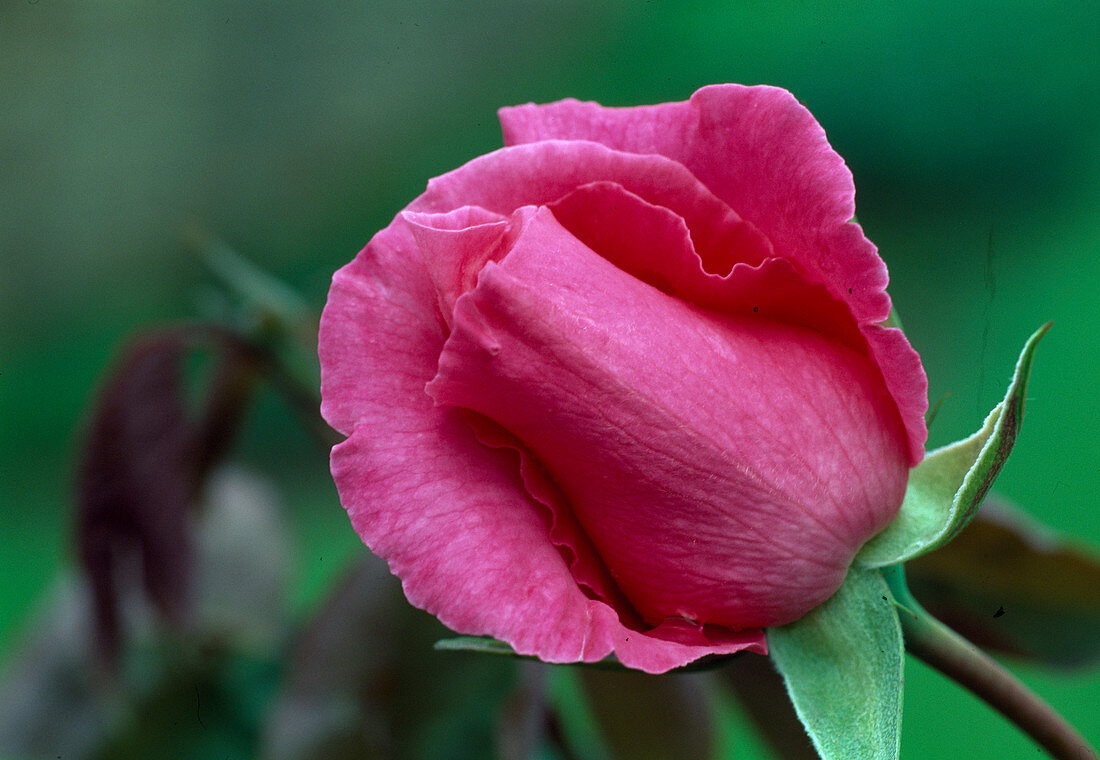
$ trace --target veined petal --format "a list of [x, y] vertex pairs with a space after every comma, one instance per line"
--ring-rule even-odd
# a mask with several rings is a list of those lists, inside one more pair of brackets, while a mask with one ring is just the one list
[[492, 636], [510, 643], [517, 651], [553, 662], [597, 661], [616, 651], [623, 664], [650, 672], [663, 672], [708, 654], [725, 654], [747, 649], [766, 651], [762, 631], [718, 632], [702, 627], [679, 629], [665, 625], [648, 632], [628, 629], [608, 603], [586, 597], [557, 548], [548, 540], [543, 508], [527, 491], [515, 453], [479, 442], [459, 409], [435, 406], [423, 387], [434, 375], [447, 332], [436, 311], [436, 290], [408, 224], [400, 218], [376, 236], [355, 260], [336, 273], [321, 323], [322, 414], [333, 427], [351, 437], [332, 451], [332, 471], [342, 501], [360, 538], [401, 578], [408, 599], [460, 633]]
[[480, 271], [486, 262], [503, 254], [510, 226], [508, 217], [474, 206], [465, 206], [447, 213], [423, 213], [404, 211], [400, 216], [406, 221], [422, 255], [426, 269], [435, 288], [442, 318], [450, 326], [455, 301], [460, 295], [473, 287]]
[[834, 297], [848, 304], [876, 359], [906, 425], [912, 465], [922, 460], [926, 437], [927, 381], [916, 354], [900, 333], [886, 336], [871, 327], [890, 315], [887, 268], [853, 219], [855, 191], [850, 172], [826, 140], [824, 131], [812, 116], [788, 91], [768, 86], [715, 85], [698, 90], [689, 101], [628, 108], [611, 108], [570, 99], [546, 105], [526, 105], [501, 109], [500, 116], [506, 145], [536, 144], [542, 141], [569, 140], [595, 141], [619, 151], [665, 156], [683, 165], [742, 218], [750, 222], [768, 238], [776, 256], [789, 260], [812, 282], [823, 284]]
[[742, 219], [683, 166], [663, 156], [621, 152], [591, 141], [550, 141], [498, 150], [473, 160], [455, 170], [430, 181], [427, 190], [407, 208], [415, 212], [448, 212], [463, 206], [473, 205], [506, 216], [521, 206], [549, 204], [590, 183], [610, 180], [649, 203], [666, 208], [684, 220], [705, 270], [724, 276], [735, 263], [758, 264], [772, 254], [770, 243], [754, 226]]
[[570, 99], [550, 104], [502, 108], [500, 114], [506, 146], [550, 140], [581, 140], [598, 142], [621, 152], [663, 155], [684, 166], [742, 218], [750, 221], [767, 236], [779, 256], [787, 257], [828, 284], [835, 294], [849, 300], [859, 321], [883, 321], [889, 314], [886, 268], [870, 243], [847, 233], [837, 246], [830, 238], [855, 215], [854, 184], [845, 163], [829, 146], [824, 131], [808, 111], [783, 89], [765, 86], [717, 85], [698, 90], [689, 101], [627, 108], [611, 108]]
[[[759, 317], [810, 327], [858, 351], [867, 351], [866, 342], [845, 303], [833, 297], [823, 285], [810, 283], [789, 261], [773, 256], [752, 264], [747, 261], [734, 262], [723, 275], [705, 271], [684, 220], [666, 208], [651, 204], [616, 183], [603, 181], [586, 184], [548, 205], [558, 222], [588, 247], [624, 271], [670, 295], [707, 309], [730, 314], [755, 314]], [[739, 229], [735, 227], [726, 243], [729, 250], [739, 250]]]
[[702, 311], [629, 276], [577, 241], [547, 210], [539, 210], [501, 262], [486, 264], [476, 287], [457, 300], [453, 328], [428, 391], [439, 404], [475, 410], [509, 430], [538, 458], [560, 489], [618, 585], [645, 620], [655, 626], [673, 617], [735, 629], [783, 624], [797, 618], [836, 591], [856, 550], [895, 515], [907, 481], [906, 441], [901, 422], [873, 364], [866, 357], [811, 330], [758, 318], [734, 318]]

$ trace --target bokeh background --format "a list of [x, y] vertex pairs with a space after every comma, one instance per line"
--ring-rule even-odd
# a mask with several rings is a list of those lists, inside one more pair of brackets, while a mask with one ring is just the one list
[[[1100, 551], [1100, 305], [1100, 3], [937, 0], [880, 3], [720, 2], [417, 0], [354, 3], [229, 0], [170, 3], [13, 0], [0, 5], [0, 568], [0, 659], [9, 655], [56, 574], [74, 565], [71, 510], [74, 455], [92, 391], [123, 339], [138, 329], [198, 314], [208, 278], [183, 233], [195, 222], [293, 286], [319, 312], [330, 276], [433, 177], [501, 144], [494, 110], [501, 105], [575, 97], [617, 106], [685, 99], [699, 86], [719, 82], [765, 83], [787, 87], [814, 113], [856, 176], [858, 217], [891, 269], [891, 291], [910, 338], [925, 360], [932, 403], [947, 395], [929, 439], [932, 447], [969, 434], [1001, 396], [1023, 340], [1047, 319], [1056, 323], [1038, 351], [1023, 432], [996, 489], [1043, 522]], [[277, 484], [296, 558], [290, 577], [292, 614], [306, 616], [342, 571], [365, 551], [350, 529], [314, 443], [275, 394], [265, 393], [252, 408], [233, 458]], [[908, 661], [902, 758], [1031, 758], [1039, 753], [1025, 737], [958, 688], [912, 660]], [[1013, 669], [1096, 743], [1100, 743], [1100, 669], [1066, 674], [1015, 664]], [[751, 737], [743, 739], [735, 757], [767, 757]], [[727, 715], [727, 732], [737, 734], [740, 718]]]

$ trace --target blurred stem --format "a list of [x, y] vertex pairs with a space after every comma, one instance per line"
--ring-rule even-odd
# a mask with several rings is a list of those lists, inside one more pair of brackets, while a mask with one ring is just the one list
[[195, 481], [197, 487], [211, 467], [221, 460], [239, 428], [248, 401], [252, 395], [258, 378], [259, 358], [254, 350], [234, 335], [217, 327], [206, 328], [198, 327], [190, 329], [196, 344], [205, 336], [221, 343], [222, 349], [217, 370], [209, 385], [205, 405], [198, 417], [195, 438]]
[[312, 385], [299, 374], [292, 371], [273, 353], [268, 353], [268, 359], [271, 372], [270, 379], [293, 407], [299, 411], [310, 434], [326, 453], [334, 446], [342, 442], [345, 437], [329, 427], [320, 415], [321, 398], [318, 389], [319, 385]]
[[548, 664], [535, 661], [520, 661], [518, 665], [519, 683], [506, 704], [499, 718], [496, 738], [498, 755], [503, 760], [528, 760], [536, 755], [536, 751], [546, 732], [549, 718], [545, 694]]
[[1096, 760], [1100, 757], [1077, 731], [1045, 702], [997, 662], [926, 612], [911, 594], [907, 586], [903, 566], [898, 565], [882, 570], [900, 608], [899, 613], [907, 651], [966, 688], [1000, 712], [1058, 760]]
[[191, 223], [183, 230], [186, 243], [193, 248], [206, 267], [242, 304], [242, 309], [227, 329], [248, 355], [260, 364], [266, 376], [284, 396], [292, 407], [301, 413], [305, 424], [313, 438], [327, 451], [345, 439], [327, 425], [320, 415], [320, 382], [316, 343], [317, 321], [304, 299], [292, 288], [254, 264], [220, 239], [208, 233], [198, 223]]
[[345, 439], [324, 422], [319, 413], [320, 404], [319, 379], [304, 362], [288, 360], [287, 350], [281, 351], [261, 334], [248, 334], [232, 326], [209, 326], [204, 328], [208, 335], [221, 342], [227, 354], [214, 384], [214, 393], [203, 413], [200, 422], [201, 451], [206, 452], [207, 458], [217, 458], [225, 442], [218, 437], [232, 417], [241, 415], [241, 401], [250, 394], [257, 379], [264, 376], [283, 395], [289, 405], [299, 413], [308, 432], [326, 452]]

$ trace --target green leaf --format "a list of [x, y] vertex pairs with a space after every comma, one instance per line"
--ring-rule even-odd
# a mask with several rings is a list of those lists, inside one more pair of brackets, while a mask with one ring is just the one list
[[899, 514], [886, 529], [866, 543], [857, 556], [855, 562], [867, 567], [883, 567], [904, 562], [941, 546], [955, 537], [973, 517], [1012, 449], [1021, 424], [1028, 377], [1037, 343], [1051, 326], [1049, 322], [1036, 331], [1025, 344], [1004, 400], [991, 411], [981, 429], [969, 437], [933, 451], [911, 472], [908, 487]]
[[261, 357], [266, 376], [294, 407], [303, 413], [303, 420], [317, 439], [329, 448], [344, 439], [330, 429], [315, 412], [319, 403], [320, 369], [317, 353], [318, 319], [303, 297], [291, 287], [255, 264], [222, 241], [195, 227], [188, 231], [188, 238], [209, 271], [223, 287], [209, 294], [204, 305], [205, 320], [229, 327], [231, 333]]
[[903, 646], [900, 624], [888, 586], [879, 571], [852, 566], [843, 585], [832, 598], [795, 623], [767, 630], [772, 659], [784, 678], [790, 699], [822, 760], [896, 760], [899, 755], [899, 739], [902, 708]]
[[892, 307], [889, 315], [885, 321], [880, 324], [884, 327], [902, 329], [903, 331], [903, 326], [899, 315], [896, 309]]
[[566, 756], [596, 760], [613, 760], [611, 752], [594, 719], [594, 712], [579, 677], [581, 668], [572, 667], [555, 667], [548, 670], [547, 696], [553, 712], [553, 719], [557, 726], [556, 732], [560, 737], [560, 742]]
[[1100, 660], [1100, 558], [1073, 544], [991, 494], [973, 521], [951, 544], [906, 564], [910, 589], [930, 613], [980, 647], [1054, 666], [1081, 667]]
[[246, 258], [224, 242], [196, 227], [187, 230], [187, 236], [210, 272], [243, 302], [266, 317], [277, 321], [286, 327], [311, 319], [311, 312], [307, 303], [296, 291]]

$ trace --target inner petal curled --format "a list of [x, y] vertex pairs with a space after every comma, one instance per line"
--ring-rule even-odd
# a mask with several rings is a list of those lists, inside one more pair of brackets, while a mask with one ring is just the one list
[[[846, 304], [832, 296], [824, 285], [811, 283], [788, 259], [762, 256], [755, 230], [741, 222], [713, 225], [711, 238], [698, 242], [683, 218], [670, 209], [649, 202], [614, 182], [603, 181], [586, 184], [548, 205], [558, 222], [585, 245], [622, 270], [678, 299], [715, 311], [733, 314], [755, 314], [762, 318], [810, 327], [862, 352], [868, 352], [865, 339]], [[706, 269], [706, 262], [724, 261], [720, 273]]]

